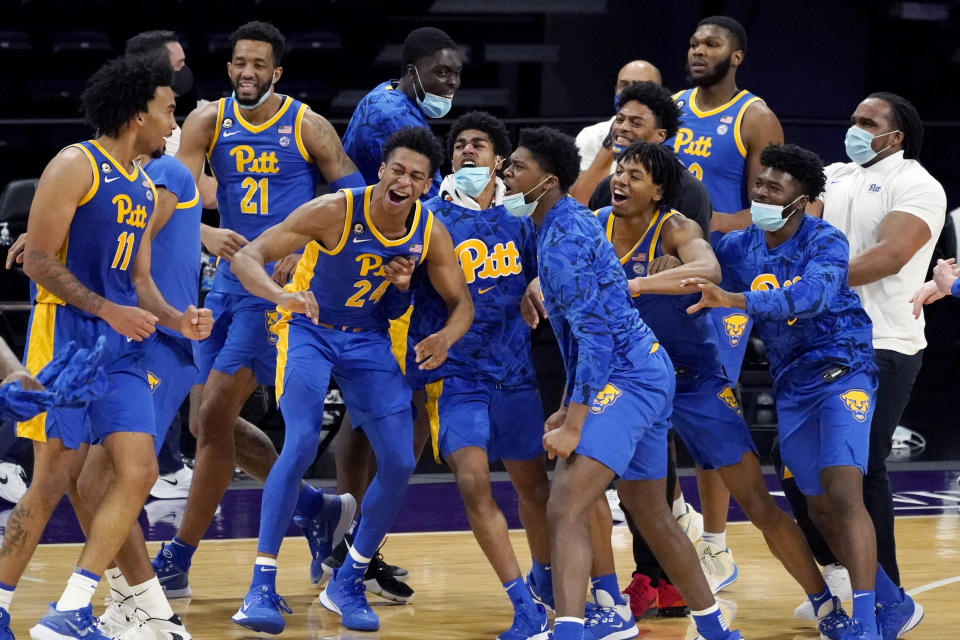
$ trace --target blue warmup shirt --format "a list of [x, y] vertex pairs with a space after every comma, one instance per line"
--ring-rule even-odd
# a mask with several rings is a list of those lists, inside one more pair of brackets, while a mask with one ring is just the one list
[[[416, 103], [412, 101], [401, 91], [396, 88], [397, 81], [393, 80], [380, 84], [363, 98], [357, 105], [352, 115], [342, 140], [345, 151], [355, 164], [367, 184], [376, 184], [379, 180], [378, 173], [382, 160], [382, 150], [388, 139], [392, 134], [404, 127], [421, 127], [430, 129], [425, 117]], [[424, 200], [437, 196], [442, 178], [438, 168]]]
[[[475, 313], [473, 324], [465, 335], [450, 348], [446, 361], [437, 369], [423, 373], [427, 382], [453, 375], [474, 379], [479, 377], [508, 386], [519, 386], [536, 382], [531, 356], [530, 330], [520, 315], [520, 302], [529, 281], [536, 277], [536, 241], [534, 224], [529, 217], [518, 218], [509, 214], [502, 205], [481, 211], [469, 209], [437, 197], [424, 204], [449, 231], [474, 303]], [[447, 306], [430, 284], [423, 270], [419, 270], [414, 287], [413, 310], [408, 337], [411, 345], [442, 328], [447, 317]]]
[[[178, 202], [174, 211], [165, 225], [156, 235], [152, 243], [151, 260], [151, 276], [166, 301], [181, 312], [190, 305], [197, 305], [200, 268], [200, 253], [201, 249], [200, 230], [202, 208], [197, 187], [190, 171], [177, 159], [167, 154], [150, 162], [143, 168], [157, 187], [166, 189], [177, 197]], [[157, 330], [178, 338], [184, 337], [178, 332], [158, 325]]]
[[541, 290], [550, 323], [556, 335], [566, 369], [567, 400], [588, 405], [602, 392], [613, 372], [631, 373], [646, 363], [656, 341], [653, 333], [642, 321], [631, 300], [623, 268], [595, 215], [570, 197], [564, 197], [546, 214], [537, 232], [537, 252]]
[[747, 313], [754, 321], [765, 346], [776, 388], [789, 376], [819, 376], [826, 370], [839, 364], [875, 372], [871, 321], [861, 305], [859, 297], [848, 286], [849, 244], [842, 232], [823, 220], [805, 215], [795, 233], [779, 246], [769, 250], [765, 241], [765, 232], [754, 225], [728, 234], [718, 244], [715, 250], [724, 275], [722, 286], [725, 290], [745, 293]]

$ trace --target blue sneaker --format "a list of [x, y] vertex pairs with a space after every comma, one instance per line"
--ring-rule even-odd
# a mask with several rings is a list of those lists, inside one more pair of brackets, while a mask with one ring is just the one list
[[922, 621], [924, 614], [922, 606], [918, 604], [900, 588], [902, 599], [898, 604], [884, 604], [878, 603], [876, 608], [879, 631], [881, 640], [896, 640], [918, 625]]
[[728, 630], [724, 636], [713, 638], [708, 639], [701, 635], [698, 635], [694, 640], [743, 640], [743, 637], [738, 630]]
[[366, 599], [364, 583], [361, 577], [356, 578], [353, 582], [346, 584], [335, 575], [333, 579], [328, 582], [326, 588], [319, 594], [319, 601], [327, 609], [341, 616], [341, 624], [348, 629], [363, 631], [376, 631], [379, 627], [379, 618], [370, 608]]
[[[584, 640], [624, 640], [636, 637], [639, 633], [631, 610], [629, 606], [629, 595], [624, 594], [624, 604], [609, 606], [613, 601], [609, 599], [607, 603], [600, 603], [585, 607]], [[593, 595], [596, 599], [596, 591]]]
[[6, 609], [0, 608], [0, 640], [16, 640], [9, 626], [10, 624], [10, 615]]
[[150, 562], [168, 599], [189, 597], [191, 593], [188, 580], [189, 565], [186, 569], [181, 569], [174, 561], [174, 553], [170, 544], [162, 543], [161, 549]]
[[532, 607], [524, 603], [520, 603], [515, 612], [513, 623], [510, 629], [500, 634], [496, 640], [546, 640], [551, 636], [545, 608], [541, 604], [536, 604]]
[[301, 529], [308, 542], [311, 554], [310, 573], [310, 582], [318, 585], [323, 577], [323, 561], [332, 554], [333, 550], [340, 542], [352, 523], [356, 510], [356, 500], [351, 494], [347, 493], [341, 496], [323, 494], [324, 507], [312, 518], [295, 516], [294, 521]]
[[531, 571], [526, 576], [526, 583], [530, 591], [535, 602], [542, 605], [548, 612], [555, 612], [552, 584], [537, 584]]
[[231, 618], [235, 623], [252, 630], [263, 633], [278, 634], [284, 630], [285, 622], [282, 613], [292, 614], [292, 610], [287, 605], [284, 599], [280, 596], [269, 586], [264, 584], [250, 589], [246, 595], [240, 608]]
[[834, 596], [834, 610], [818, 620], [818, 628], [821, 640], [877, 640], [878, 637], [874, 629], [871, 634], [871, 630], [865, 629], [859, 620], [849, 617], [841, 607], [839, 599]]
[[58, 611], [55, 603], [50, 603], [46, 614], [29, 632], [32, 640], [69, 640], [73, 639], [92, 640], [110, 640], [108, 636], [101, 633], [96, 626], [96, 619], [93, 615], [92, 604], [79, 609], [64, 611]]

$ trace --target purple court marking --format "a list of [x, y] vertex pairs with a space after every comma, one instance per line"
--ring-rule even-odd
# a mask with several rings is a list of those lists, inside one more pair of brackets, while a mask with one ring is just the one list
[[[456, 485], [451, 480], [441, 482], [411, 484], [392, 532], [467, 531], [469, 527]], [[960, 488], [957, 484], [958, 470], [908, 470], [891, 472], [891, 482], [896, 492], [894, 498], [897, 515], [930, 515], [960, 512]], [[224, 539], [257, 537], [260, 513], [261, 489], [229, 489], [206, 537]], [[148, 540], [168, 540], [175, 534], [186, 500], [154, 500], [147, 504], [139, 519]], [[40, 543], [61, 543], [82, 542], [84, 538], [68, 501], [64, 499], [55, 511]], [[517, 498], [509, 481], [498, 481], [493, 483], [493, 496], [505, 512], [510, 528], [521, 528], [517, 512]], [[679, 479], [687, 501], [700, 509], [695, 477], [684, 476]], [[0, 525], [4, 530], [13, 506], [0, 502], [5, 508], [0, 511]], [[741, 521], [746, 518], [734, 501], [730, 509], [730, 521]], [[764, 480], [771, 491], [781, 491], [777, 479], [768, 473]], [[286, 535], [300, 535], [299, 529], [291, 524]], [[778, 497], [777, 501], [783, 509], [789, 509], [786, 499]]]

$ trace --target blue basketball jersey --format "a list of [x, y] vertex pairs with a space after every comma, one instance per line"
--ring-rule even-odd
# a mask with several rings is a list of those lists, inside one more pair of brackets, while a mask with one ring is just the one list
[[[387, 316], [378, 304], [390, 285], [384, 274], [383, 265], [395, 256], [407, 256], [420, 263], [427, 255], [434, 215], [416, 201], [407, 235], [397, 240], [388, 240], [373, 225], [370, 208], [370, 199], [373, 186], [343, 190], [347, 201], [343, 233], [337, 246], [328, 250], [315, 240], [307, 245], [297, 266], [292, 282], [286, 287], [291, 291], [311, 290], [318, 303], [320, 321], [326, 324], [353, 329], [376, 330], [386, 331], [388, 324]], [[293, 314], [290, 322], [313, 326], [310, 320], [299, 314]], [[290, 314], [284, 311], [283, 316], [289, 319]]]
[[[699, 293], [684, 295], [643, 294], [632, 298], [634, 306], [645, 324], [652, 329], [657, 338], [666, 349], [676, 368], [686, 368], [689, 375], [711, 375], [721, 372], [716, 333], [704, 309], [692, 315], [686, 313], [686, 308], [699, 300]], [[661, 234], [664, 223], [678, 211], [662, 209], [654, 217], [645, 233], [628, 254], [619, 257], [627, 279], [648, 276], [650, 261], [663, 255]], [[599, 220], [605, 229], [607, 239], [612, 243], [616, 216], [612, 215], [612, 207], [604, 207], [596, 212]]]
[[706, 186], [714, 210], [723, 213], [734, 213], [749, 207], [745, 160], [747, 152], [741, 136], [741, 123], [747, 108], [753, 103], [762, 100], [745, 90], [741, 91], [725, 105], [708, 111], [702, 111], [695, 106], [697, 87], [674, 94], [674, 99], [682, 113], [681, 124], [675, 137], [664, 143], [672, 146], [680, 159]]
[[[191, 173], [182, 163], [172, 156], [165, 155], [148, 163], [143, 169], [151, 177], [158, 188], [162, 187], [176, 195], [178, 202], [169, 220], [153, 239], [152, 246], [151, 275], [159, 290], [169, 304], [181, 311], [192, 305], [197, 305], [200, 268], [200, 229], [202, 208], [197, 187]], [[176, 337], [182, 337], [180, 333], [158, 325], [158, 330]]]
[[[236, 231], [248, 240], [253, 240], [268, 228], [282, 221], [297, 207], [314, 197], [319, 173], [302, 140], [301, 133], [302, 120], [308, 106], [287, 96], [276, 114], [263, 124], [253, 126], [244, 119], [240, 108], [231, 97], [219, 99], [216, 129], [207, 153], [209, 163], [218, 183], [217, 195], [222, 227]], [[220, 261], [214, 283], [214, 290], [233, 293], [246, 293], [245, 289], [230, 271], [229, 263]], [[272, 273], [273, 263], [266, 265], [268, 273]]]
[[[484, 378], [503, 385], [518, 386], [536, 382], [531, 357], [530, 330], [519, 314], [520, 302], [529, 281], [537, 275], [535, 229], [531, 218], [511, 216], [502, 205], [479, 211], [466, 208], [439, 197], [424, 203], [448, 229], [474, 303], [475, 313], [473, 324], [465, 335], [450, 348], [447, 360], [437, 369], [424, 373], [427, 382], [454, 375], [472, 379]], [[447, 316], [446, 304], [423, 275], [416, 280], [408, 340], [411, 346], [442, 328]]]
[[844, 234], [820, 218], [805, 216], [791, 238], [771, 249], [766, 246], [765, 232], [754, 225], [725, 235], [718, 244], [716, 252], [723, 274], [723, 289], [745, 293], [748, 314], [754, 321], [765, 346], [776, 389], [788, 373], [795, 380], [816, 381], [826, 369], [838, 365], [875, 371], [871, 321], [861, 305], [859, 296], [847, 286], [849, 250]]
[[[93, 184], [77, 207], [64, 244], [57, 255], [66, 267], [85, 287], [118, 305], [137, 306], [137, 295], [132, 279], [133, 264], [156, 200], [156, 190], [150, 178], [134, 163], [130, 171], [122, 166], [94, 139], [72, 145], [82, 150], [89, 160], [93, 173]], [[36, 298], [37, 303], [65, 304], [54, 295], [38, 284]], [[75, 309], [77, 313], [92, 318], [87, 312]]]

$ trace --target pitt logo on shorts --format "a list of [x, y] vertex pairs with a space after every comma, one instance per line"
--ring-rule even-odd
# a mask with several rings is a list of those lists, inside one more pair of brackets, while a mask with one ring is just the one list
[[723, 401], [731, 410], [735, 411], [738, 415], [742, 415], [742, 411], [732, 389], [728, 386], [724, 386], [722, 390], [716, 396]]
[[856, 420], [860, 422], [865, 422], [870, 406], [870, 396], [864, 391], [860, 389], [853, 389], [841, 394], [840, 397], [843, 401], [846, 408], [850, 410]]
[[155, 392], [161, 382], [161, 379], [151, 372], [147, 371], [147, 378], [148, 382], [151, 392]]
[[735, 313], [723, 317], [723, 324], [725, 332], [729, 340], [731, 346], [737, 346], [743, 336], [745, 328], [749, 319], [745, 314]]
[[280, 319], [279, 311], [273, 310], [265, 312], [265, 326], [267, 330], [267, 339], [270, 345], [276, 345], [278, 340], [278, 334], [274, 331], [274, 327]]
[[604, 412], [606, 408], [614, 404], [622, 394], [621, 390], [608, 382], [604, 388], [600, 391], [590, 407], [590, 412], [594, 414], [600, 414]]

